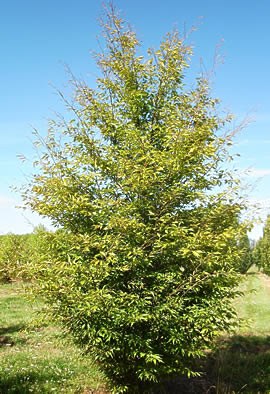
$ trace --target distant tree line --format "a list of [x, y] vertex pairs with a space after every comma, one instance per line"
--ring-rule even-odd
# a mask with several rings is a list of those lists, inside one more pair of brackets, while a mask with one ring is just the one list
[[268, 275], [270, 275], [270, 215], [268, 215], [263, 230], [263, 236], [259, 239], [254, 248], [253, 255], [254, 262], [261, 271]]
[[[19, 234], [9, 233], [4, 235], [0, 235], [0, 282], [9, 282], [17, 280], [29, 281], [36, 277], [37, 273], [43, 263], [45, 266], [51, 258], [58, 256], [61, 260], [61, 256], [65, 254], [68, 248], [69, 241], [67, 236], [61, 229], [54, 232], [50, 232], [40, 225], [34, 229], [33, 233], [25, 234]], [[264, 273], [270, 275], [270, 215], [269, 215], [264, 226], [263, 235], [256, 243], [250, 239], [245, 232], [239, 242], [239, 247], [242, 256], [239, 262], [238, 270], [241, 274], [245, 274], [253, 264], [256, 266]]]
[[[0, 282], [10, 282], [19, 280], [28, 281], [39, 278], [40, 280], [40, 272], [43, 271], [42, 278], [44, 279], [45, 272], [49, 270], [49, 261], [54, 259], [61, 260], [68, 253], [72, 257], [72, 250], [70, 247], [70, 237], [62, 230], [58, 230], [54, 232], [47, 231], [42, 225], [36, 227], [32, 233], [24, 234], [19, 234], [9, 233], [4, 235], [0, 235]], [[239, 242], [239, 249], [241, 252], [241, 257], [238, 263], [238, 270], [241, 274], [245, 274], [251, 266], [255, 264], [265, 273], [270, 274], [269, 264], [268, 264], [270, 253], [270, 216], [266, 224], [263, 237], [258, 241], [256, 245], [251, 241], [245, 232]]]
[[26, 234], [18, 234], [10, 233], [0, 236], [0, 282], [10, 282], [19, 280], [28, 281], [32, 279], [33, 273], [33, 268], [41, 259], [43, 251], [42, 244], [43, 244], [42, 240], [47, 232], [43, 226], [37, 226], [32, 233]]
[[34, 229], [32, 233], [24, 234], [20, 234], [8, 233], [0, 236], [0, 282], [5, 283], [16, 281], [46, 281], [46, 275], [50, 270], [50, 262], [56, 259], [60, 260], [68, 253], [72, 257], [72, 250], [69, 244], [69, 236], [61, 230], [49, 231], [43, 226], [39, 225]]

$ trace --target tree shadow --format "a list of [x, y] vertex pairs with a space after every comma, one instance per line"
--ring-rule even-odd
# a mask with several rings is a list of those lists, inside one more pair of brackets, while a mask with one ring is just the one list
[[270, 389], [270, 336], [235, 336], [228, 339], [220, 340], [219, 344], [214, 352], [210, 354], [206, 361], [206, 376], [212, 381], [216, 388], [216, 392], [221, 393], [261, 393], [259, 394], [269, 393]]
[[12, 325], [5, 327], [0, 327], [0, 336], [3, 335], [8, 335], [20, 332], [22, 330], [26, 327], [24, 324], [15, 324], [17, 325]]
[[214, 394], [253, 393], [266, 394], [270, 392], [270, 336], [235, 336], [233, 337], [219, 340], [215, 349], [204, 359], [197, 361], [197, 370], [201, 372], [201, 376], [192, 378], [182, 377], [176, 377], [165, 382], [162, 386], [148, 392], [159, 394]]
[[0, 347], [7, 346], [11, 346], [25, 343], [27, 341], [26, 340], [18, 336], [14, 335], [20, 333], [26, 326], [23, 324], [18, 324], [16, 325], [12, 325], [5, 327], [0, 327]]
[[10, 393], [15, 394], [28, 394], [32, 392], [37, 392], [37, 387], [39, 392], [47, 392], [46, 390], [47, 382], [50, 380], [57, 380], [57, 375], [50, 373], [45, 373], [45, 371], [37, 372], [26, 371], [24, 372], [18, 372], [11, 375], [3, 376], [0, 382], [0, 393], [6, 394]]

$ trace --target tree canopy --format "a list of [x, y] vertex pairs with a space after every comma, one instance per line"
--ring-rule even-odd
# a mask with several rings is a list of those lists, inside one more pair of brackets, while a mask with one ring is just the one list
[[235, 316], [230, 300], [236, 295], [235, 287], [238, 283], [239, 243], [245, 227], [238, 221], [244, 205], [238, 191], [238, 181], [233, 177], [228, 164], [231, 159], [228, 149], [234, 133], [226, 132], [231, 118], [219, 116], [219, 101], [212, 97], [207, 79], [200, 75], [189, 88], [186, 84], [185, 77], [192, 53], [191, 49], [179, 35], [177, 31], [167, 34], [157, 50], [149, 49], [143, 57], [140, 41], [131, 29], [112, 8], [103, 24], [104, 49], [96, 57], [100, 73], [94, 89], [74, 79], [75, 103], [69, 106], [75, 118], [67, 122], [52, 121], [36, 162], [36, 173], [24, 192], [25, 202], [35, 211], [49, 218], [62, 231], [49, 235], [47, 256], [36, 267], [40, 288], [54, 312], [80, 345], [93, 354], [111, 381], [115, 392], [145, 392], [148, 384], [157, 383], [176, 374], [196, 374], [192, 361], [203, 353], [220, 331], [230, 328]]
[[270, 273], [270, 215], [268, 215], [263, 230], [263, 235], [258, 241], [255, 246], [253, 254], [254, 256], [254, 260], [257, 266], [265, 273], [269, 275]]

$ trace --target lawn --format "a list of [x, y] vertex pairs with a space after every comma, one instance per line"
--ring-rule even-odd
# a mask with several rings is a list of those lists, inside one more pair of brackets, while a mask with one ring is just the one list
[[241, 289], [244, 294], [236, 303], [238, 314], [243, 320], [243, 324], [238, 333], [230, 338], [223, 338], [218, 341], [216, 352], [210, 355], [207, 361], [207, 371], [213, 382], [216, 387], [216, 392], [221, 394], [238, 393], [263, 394], [270, 393], [270, 278], [261, 273], [252, 272], [247, 275], [246, 279], [241, 285]]
[[244, 325], [241, 330], [242, 333], [246, 333], [250, 335], [261, 335], [265, 336], [270, 335], [270, 277], [263, 274], [262, 273], [250, 272], [241, 286], [244, 296], [239, 299], [237, 303], [238, 315], [248, 321], [249, 320], [249, 324]]
[[[0, 394], [15, 393], [19, 394], [30, 393], [104, 393], [106, 384], [104, 377], [90, 357], [82, 356], [79, 350], [73, 345], [68, 337], [64, 337], [59, 328], [48, 323], [37, 319], [36, 313], [42, 306], [39, 302], [31, 303], [25, 298], [22, 285], [16, 284], [0, 285]], [[260, 273], [250, 273], [241, 285], [244, 295], [236, 303], [238, 313], [245, 323], [234, 336], [220, 338], [214, 351], [207, 356], [200, 366], [202, 377], [194, 379], [178, 379], [168, 383], [166, 394], [203, 393], [230, 394], [237, 393], [266, 394], [270, 392], [270, 278]]]
[[19, 394], [30, 393], [83, 393], [102, 392], [102, 386], [105, 380], [95, 364], [88, 357], [82, 356], [77, 348], [73, 346], [68, 338], [63, 336], [58, 328], [38, 320], [35, 312], [41, 308], [41, 303], [31, 303], [26, 300], [22, 286], [18, 284], [0, 286], [0, 394], [15, 393]]

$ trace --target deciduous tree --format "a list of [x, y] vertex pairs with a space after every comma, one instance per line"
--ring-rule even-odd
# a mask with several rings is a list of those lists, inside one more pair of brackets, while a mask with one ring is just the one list
[[270, 216], [269, 214], [265, 223], [263, 231], [263, 235], [256, 244], [253, 254], [256, 265], [265, 273], [269, 275], [270, 273]]
[[177, 374], [189, 375], [195, 372], [192, 366], [193, 358], [200, 357], [220, 331], [230, 328], [235, 315], [230, 303], [236, 292], [235, 287], [238, 283], [239, 241], [243, 230], [239, 218], [243, 205], [236, 182], [228, 168], [230, 157], [228, 150], [233, 135], [225, 130], [231, 118], [218, 116], [218, 100], [211, 97], [208, 81], [200, 76], [190, 88], [185, 84], [185, 74], [190, 61], [191, 50], [176, 31], [167, 35], [157, 51], [150, 49], [145, 56], [136, 35], [112, 9], [103, 25], [105, 48], [96, 57], [100, 72], [95, 89], [75, 80], [75, 103], [70, 106], [75, 118], [67, 122], [51, 122], [48, 137], [42, 144], [46, 148], [37, 161], [37, 172], [24, 194], [26, 202], [33, 210], [51, 219], [54, 224], [62, 229], [58, 238], [51, 240], [49, 256], [39, 267], [41, 288], [53, 310], [79, 343], [95, 357], [111, 381], [115, 392], [145, 392], [146, 386]]

